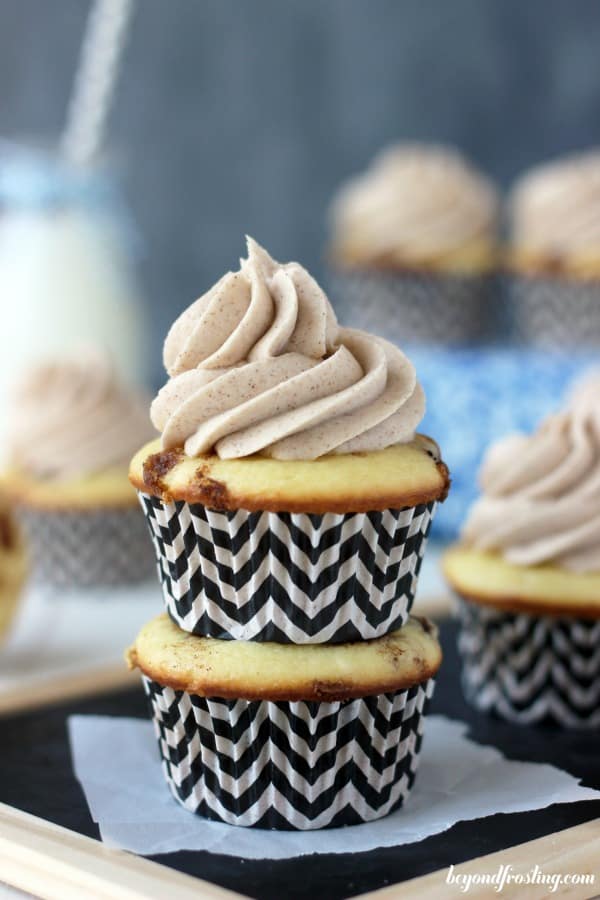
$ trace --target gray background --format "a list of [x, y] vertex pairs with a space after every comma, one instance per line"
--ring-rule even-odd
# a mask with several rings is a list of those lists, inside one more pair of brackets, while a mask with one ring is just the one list
[[[600, 4], [595, 0], [139, 0], [121, 83], [111, 122], [111, 148], [120, 172], [122, 189], [146, 239], [142, 275], [153, 324], [153, 356], [157, 361], [160, 341], [173, 316], [227, 269], [235, 266], [246, 230], [281, 258], [296, 257], [321, 274], [327, 205], [338, 182], [364, 166], [381, 145], [398, 137], [455, 143], [505, 186], [523, 168], [540, 160], [600, 142]], [[60, 131], [88, 7], [86, 0], [0, 0], [0, 135], [52, 138]]]

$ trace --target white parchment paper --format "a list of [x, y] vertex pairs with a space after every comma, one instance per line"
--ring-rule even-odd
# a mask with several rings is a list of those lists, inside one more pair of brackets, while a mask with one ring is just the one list
[[137, 719], [96, 716], [76, 716], [69, 718], [69, 731], [75, 772], [82, 785], [93, 819], [98, 823], [104, 843], [146, 856], [183, 850], [202, 850], [239, 857], [280, 859], [307, 854], [358, 852], [415, 842], [445, 830], [459, 821], [547, 807], [552, 804], [600, 799], [600, 792], [579, 786], [577, 779], [551, 765], [506, 760], [496, 748], [476, 744], [465, 736], [467, 724], [440, 716], [428, 716], [420, 766], [414, 788], [405, 807], [380, 821], [352, 827], [311, 832], [277, 832], [243, 828], [207, 821], [184, 810], [172, 797], [163, 778], [152, 722]]

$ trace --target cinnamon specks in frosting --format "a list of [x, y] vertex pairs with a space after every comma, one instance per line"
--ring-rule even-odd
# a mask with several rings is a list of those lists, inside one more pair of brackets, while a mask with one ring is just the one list
[[153, 423], [162, 434], [163, 450], [182, 446], [191, 458], [211, 452], [226, 460], [258, 454], [284, 460], [314, 459], [329, 453], [351, 453], [383, 449], [393, 444], [410, 442], [424, 414], [425, 398], [412, 363], [398, 348], [383, 339], [359, 331], [340, 327], [327, 297], [309, 273], [296, 262], [280, 264], [252, 239], [248, 239], [248, 255], [237, 272], [227, 274], [177, 319], [164, 342], [164, 363], [170, 378], [155, 399], [150, 410]]
[[467, 543], [478, 549], [498, 551], [512, 564], [527, 566], [551, 563], [576, 572], [600, 571], [600, 373], [578, 386], [563, 412], [550, 417], [531, 435], [513, 434], [491, 446], [481, 470], [482, 498], [473, 506], [464, 528], [463, 537]]

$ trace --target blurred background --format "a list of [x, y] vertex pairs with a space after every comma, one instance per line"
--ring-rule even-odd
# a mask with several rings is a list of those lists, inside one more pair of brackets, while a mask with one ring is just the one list
[[[600, 82], [597, 71], [600, 8], [595, 0], [458, 0], [423, 3], [418, 0], [253, 0], [252, 4], [233, 0], [142, 0], [135, 10], [109, 123], [106, 152], [142, 236], [140, 273], [150, 332], [147, 352], [153, 384], [163, 381], [159, 348], [173, 316], [238, 261], [244, 232], [250, 232], [279, 258], [297, 258], [322, 277], [327, 207], [340, 181], [363, 169], [382, 146], [398, 138], [453, 143], [504, 187], [521, 171], [539, 161], [600, 143]], [[55, 142], [62, 129], [90, 4], [84, 0], [0, 0], [0, 136]]]
[[[245, 250], [243, 236], [249, 232], [277, 258], [300, 260], [328, 289], [343, 322], [384, 334], [410, 352], [429, 399], [423, 429], [438, 440], [454, 475], [454, 488], [436, 523], [437, 535], [454, 536], [476, 491], [476, 471], [489, 442], [514, 429], [531, 429], [558, 404], [581, 369], [597, 362], [600, 343], [600, 253], [594, 244], [592, 277], [564, 279], [544, 269], [508, 279], [495, 216], [489, 223], [492, 261], [478, 271], [420, 271], [415, 279], [400, 271], [390, 279], [375, 257], [367, 273], [343, 272], [328, 264], [329, 208], [342, 183], [365, 170], [382, 148], [403, 141], [446, 145], [464, 156], [471, 168], [461, 183], [434, 159], [412, 193], [410, 175], [398, 176], [386, 214], [413, 208], [405, 193], [422, 194], [413, 211], [416, 234], [422, 201], [432, 222], [472, 215], [484, 202], [478, 171], [498, 189], [501, 231], [506, 225], [506, 197], [516, 177], [543, 162], [600, 146], [600, 82], [596, 70], [600, 8], [594, 0], [455, 0], [451, 3], [410, 0], [305, 0], [299, 2], [220, 0], [57, 0], [0, 0], [0, 278], [7, 338], [0, 368], [0, 439], [11, 423], [7, 410], [17, 372], [84, 339], [108, 346], [121, 374], [154, 390], [164, 381], [161, 346], [173, 318], [236, 263]], [[567, 196], [567, 213], [575, 208], [584, 227], [600, 215], [587, 191]], [[508, 319], [527, 316], [519, 338]]]
[[[244, 234], [249, 233], [280, 260], [297, 259], [329, 290], [343, 321], [395, 339], [414, 361], [428, 399], [422, 430], [438, 440], [453, 476], [452, 492], [437, 515], [420, 586], [420, 598], [448, 597], [437, 566], [442, 546], [456, 537], [477, 491], [477, 470], [489, 443], [516, 429], [530, 431], [561, 404], [576, 378], [600, 360], [600, 83], [598, 72], [600, 5], [593, 0], [212, 0], [0, 0], [0, 290], [2, 309], [0, 369], [0, 639], [14, 626], [0, 669], [0, 708], [13, 708], [18, 694], [53, 680], [63, 685], [94, 666], [94, 683], [115, 685], [123, 679], [122, 648], [160, 603], [147, 527], [127, 475], [131, 455], [150, 438], [149, 395], [163, 383], [162, 342], [175, 317], [245, 255]], [[365, 172], [383, 148], [399, 141], [446, 145], [456, 151], [401, 157], [388, 182], [366, 179], [373, 215], [364, 216], [365, 234], [390, 240], [401, 262], [396, 268], [378, 254], [377, 239], [365, 267], [331, 253], [330, 204], [348, 178]], [[529, 248], [507, 240], [507, 193], [516, 178], [541, 162], [596, 150], [585, 172], [569, 163], [547, 190], [533, 224], [550, 238], [537, 270], [509, 266], [510, 251]], [[432, 234], [440, 239], [429, 261], [401, 256], [412, 242], [420, 252]], [[81, 620], [96, 642], [93, 654], [80, 640]]]

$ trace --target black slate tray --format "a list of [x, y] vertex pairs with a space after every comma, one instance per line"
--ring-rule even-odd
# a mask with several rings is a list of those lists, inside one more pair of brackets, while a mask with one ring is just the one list
[[[381, 849], [359, 854], [332, 855], [277, 861], [245, 860], [202, 852], [184, 852], [153, 857], [154, 861], [260, 900], [339, 900], [409, 879], [600, 817], [600, 801], [587, 801], [573, 804], [555, 805], [540, 811], [491, 817], [456, 825], [448, 831], [415, 844]], [[118, 715], [144, 717], [148, 714], [142, 688], [0, 719], [0, 801], [90, 837], [99, 838], [98, 830], [90, 815], [81, 789], [73, 773], [66, 729], [67, 718], [74, 714]], [[508, 758], [549, 762], [579, 777], [586, 786], [600, 789], [600, 734], [516, 727], [483, 716], [468, 708], [459, 689], [454, 623], [444, 623], [441, 634], [445, 657], [431, 711], [469, 722], [472, 739], [499, 747]]]

